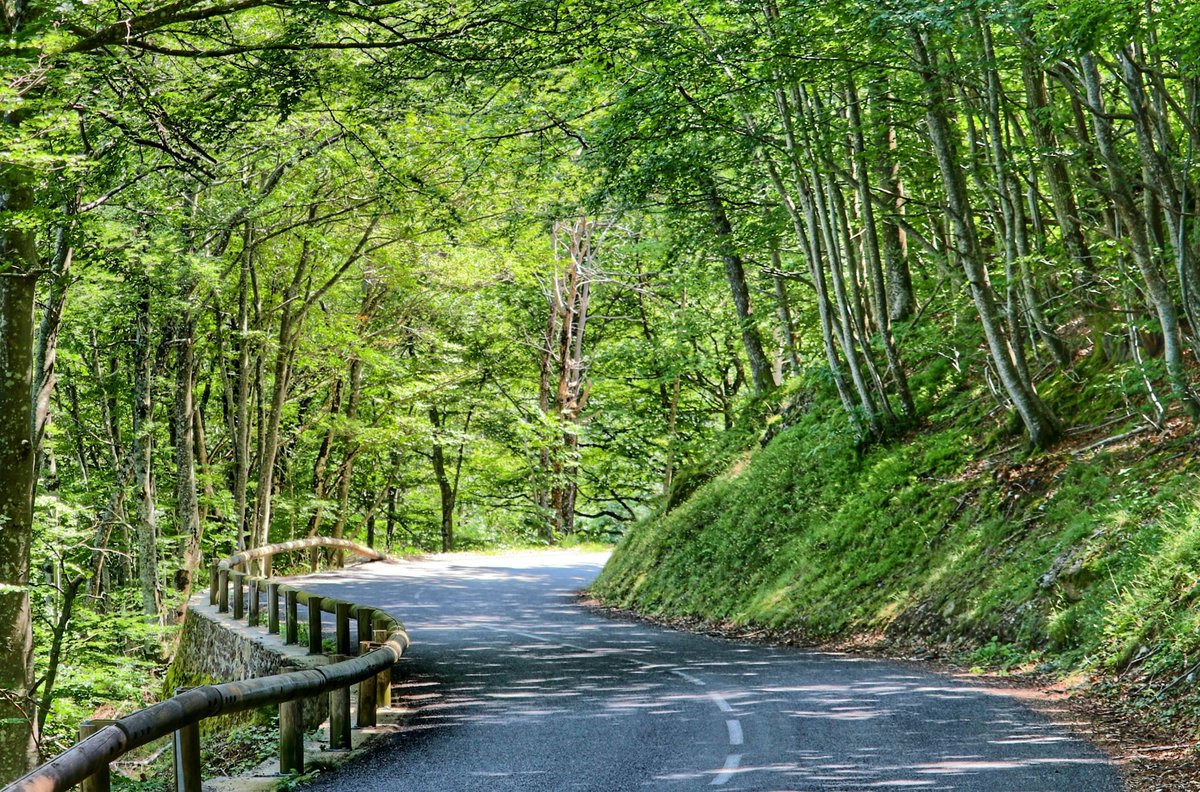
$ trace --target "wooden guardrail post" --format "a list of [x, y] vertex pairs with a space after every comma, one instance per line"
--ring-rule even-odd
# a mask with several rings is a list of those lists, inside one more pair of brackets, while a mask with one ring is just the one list
[[232, 576], [233, 582], [233, 618], [240, 621], [244, 615], [244, 609], [243, 586], [246, 575], [242, 572], [234, 572]]
[[[392, 668], [388, 667], [379, 672], [376, 676], [377, 684], [377, 694], [376, 701], [377, 707], [387, 708], [391, 706], [391, 694]], [[374, 644], [381, 645], [387, 641], [390, 633], [386, 630], [375, 630], [373, 634]]]
[[375, 677], [377, 685], [376, 702], [377, 708], [391, 708], [391, 693], [392, 669], [389, 667], [379, 672]]
[[322, 653], [322, 598], [314, 595], [310, 595], [307, 603], [309, 636], [308, 637], [308, 655], [318, 655]]
[[229, 598], [228, 583], [229, 573], [227, 568], [220, 568], [218, 576], [219, 580], [218, 585], [219, 590], [218, 595], [218, 612], [225, 613], [229, 611]]
[[373, 638], [373, 627], [374, 609], [362, 606], [358, 606], [356, 621], [356, 641], [359, 643]]
[[262, 558], [262, 577], [267, 578], [272, 577], [273, 563], [273, 556], [269, 555]]
[[268, 634], [278, 634], [280, 631], [280, 599], [279, 584], [276, 582], [269, 582], [267, 586], [268, 614]]
[[248, 583], [248, 613], [247, 622], [249, 626], [258, 626], [260, 622], [259, 579], [255, 577], [251, 577]]
[[[80, 792], [110, 792], [111, 786], [110, 768], [107, 764], [80, 784]], [[105, 719], [89, 719], [81, 722], [79, 726], [79, 737], [81, 741], [116, 721]]]
[[[374, 675], [359, 682], [358, 695], [358, 708], [356, 720], [356, 724], [359, 728], [368, 727], [373, 727], [377, 725], [377, 680]], [[359, 644], [359, 656], [363, 655], [377, 647], [373, 642], [364, 641]]]
[[281, 702], [279, 706], [279, 753], [281, 774], [304, 773], [303, 714], [302, 700], [296, 700]]
[[338, 655], [350, 655], [351, 651], [350, 636], [350, 625], [351, 603], [345, 602], [339, 602], [335, 604], [336, 627], [336, 651]]
[[298, 643], [298, 592], [292, 588], [285, 591], [285, 621], [284, 644], [294, 645]]
[[[351, 746], [351, 687], [334, 688], [329, 693], [329, 750], [349, 750]], [[329, 659], [334, 663], [349, 659], [348, 655], [338, 654]]]
[[219, 559], [214, 559], [211, 564], [210, 569], [210, 593], [209, 602], [210, 606], [217, 606], [219, 599], [219, 594], [218, 590], [220, 574]]
[[[175, 788], [176, 792], [202, 792], [200, 727], [198, 722], [184, 726], [173, 733]], [[175, 696], [191, 688], [182, 687], [175, 690]]]

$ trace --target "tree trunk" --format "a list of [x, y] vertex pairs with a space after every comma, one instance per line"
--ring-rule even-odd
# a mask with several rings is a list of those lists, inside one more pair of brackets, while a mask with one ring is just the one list
[[[0, 273], [0, 371], [5, 372], [0, 378], [0, 784], [21, 777], [36, 758], [34, 704], [30, 694], [33, 680], [33, 646], [30, 602], [28, 593], [33, 499], [35, 480], [35, 450], [31, 440], [32, 410], [31, 392], [33, 367], [35, 275], [36, 253], [31, 233], [11, 229], [0, 236], [0, 266], [8, 271]], [[0, 198], [0, 207], [12, 211], [25, 211], [32, 205], [32, 197], [26, 185], [9, 183]]]
[[62, 601], [58, 616], [53, 627], [45, 675], [41, 682], [37, 722], [38, 732], [42, 731], [53, 702], [53, 694], [57, 676], [61, 663], [62, 648], [79, 589], [87, 580], [82, 576], [77, 576], [68, 581], [62, 592]]
[[[44, 310], [38, 328], [33, 379], [33, 441], [35, 449], [40, 452], [45, 433], [50, 417], [50, 401], [57, 381], [55, 369], [57, 358], [58, 336], [69, 284], [73, 252], [71, 237], [72, 225], [58, 229], [56, 234], [55, 249], [49, 272], [50, 283]], [[72, 200], [67, 208], [68, 215], [73, 216], [78, 200]]]
[[248, 495], [250, 468], [250, 447], [251, 431], [250, 411], [253, 369], [261, 367], [261, 355], [256, 355], [258, 362], [252, 367], [251, 354], [250, 313], [250, 282], [249, 271], [252, 266], [248, 253], [243, 253], [240, 262], [237, 333], [237, 374], [234, 410], [235, 422], [233, 427], [235, 520], [237, 524], [237, 549], [242, 550], [249, 548], [250, 526]]
[[431, 424], [434, 429], [434, 439], [431, 456], [436, 482], [440, 492], [441, 532], [441, 552], [451, 552], [454, 548], [454, 517], [456, 496], [446, 469], [444, 453], [444, 446], [440, 437], [440, 432], [443, 427], [443, 417], [437, 407], [430, 407], [428, 413]]
[[1175, 252], [1176, 273], [1185, 314], [1192, 327], [1200, 326], [1200, 273], [1191, 254], [1191, 247], [1185, 233], [1186, 210], [1184, 205], [1188, 175], [1183, 172], [1178, 180], [1168, 158], [1179, 156], [1172, 137], [1160, 133], [1162, 118], [1148, 98], [1142, 75], [1145, 65], [1135, 60], [1138, 51], [1132, 46], [1127, 46], [1118, 55], [1122, 80], [1128, 97], [1130, 113], [1147, 184], [1154, 189], [1145, 191], [1154, 197], [1169, 231], [1170, 243]]
[[768, 394], [776, 387], [770, 362], [765, 353], [752, 314], [751, 302], [742, 260], [735, 247], [732, 227], [715, 183], [706, 175], [703, 186], [711, 221], [717, 240], [718, 251], [724, 263], [726, 275], [738, 316], [743, 345], [749, 362], [756, 395], [761, 396]]
[[947, 100], [938, 67], [924, 32], [914, 28], [912, 38], [925, 95], [926, 123], [948, 203], [949, 215], [954, 228], [955, 251], [966, 276], [993, 362], [1004, 388], [1021, 418], [1030, 441], [1036, 447], [1046, 447], [1061, 435], [1061, 428], [1055, 416], [1048, 410], [1017, 366], [1010, 340], [1006, 335], [981, 252], [971, 207], [946, 106]]
[[[190, 308], [184, 307], [176, 338], [176, 382], [174, 407], [176, 479], [176, 506], [177, 528], [182, 539], [180, 565], [176, 580], [176, 588], [182, 595], [182, 602], [186, 603], [202, 560], [201, 545], [203, 529], [199, 511], [195, 459], [196, 427], [194, 397], [195, 367], [193, 346], [195, 333], [195, 321]], [[175, 620], [181, 622], [186, 613], [186, 604], [180, 604]], [[189, 298], [193, 287], [188, 282], [183, 289], [185, 299]]]
[[1197, 411], [1197, 401], [1190, 387], [1184, 366], [1181, 336], [1177, 309], [1169, 288], [1153, 255], [1146, 220], [1139, 211], [1129, 187], [1130, 180], [1116, 150], [1111, 119], [1105, 110], [1098, 68], [1093, 56], [1085, 55], [1080, 58], [1080, 70], [1086, 91], [1097, 148], [1109, 174], [1109, 192], [1130, 243], [1133, 256], [1145, 284], [1147, 294], [1157, 314], [1164, 340], [1164, 357], [1175, 398], [1190, 411]]
[[904, 234], [892, 215], [903, 215], [905, 199], [896, 150], [898, 145], [895, 127], [888, 116], [886, 105], [891, 95], [885, 90], [877, 94], [868, 92], [868, 100], [873, 116], [880, 116], [875, 122], [875, 144], [881, 156], [875, 158], [876, 177], [889, 197], [893, 211], [885, 213], [879, 224], [880, 247], [886, 273], [888, 309], [890, 322], [906, 321], [915, 313], [916, 305]]
[[[835, 332], [824, 279], [819, 239], [811, 197], [807, 192], [799, 160], [789, 103], [784, 92], [777, 89], [775, 96], [784, 131], [786, 148], [795, 194], [790, 191], [772, 160], [764, 157], [768, 173], [782, 203], [791, 219], [794, 232], [807, 261], [815, 290], [823, 344], [830, 373], [843, 406], [857, 427], [852, 396], [842, 373], [834, 339]], [[803, 213], [796, 203], [797, 196], [803, 203]]]
[[[828, 263], [829, 281], [833, 288], [833, 300], [831, 305], [837, 312], [834, 328], [838, 331], [838, 340], [853, 384], [858, 397], [858, 404], [871, 435], [877, 437], [882, 433], [878, 412], [872, 392], [862, 370], [858, 353], [852, 317], [843, 281], [842, 256], [841, 243], [831, 215], [824, 180], [818, 170], [815, 158], [809, 157], [809, 179], [814, 194], [812, 199], [826, 261], [817, 260], [817, 270], [824, 270], [824, 264]], [[798, 95], [794, 101], [799, 102], [803, 99]]]
[[1041, 153], [1039, 157], [1050, 193], [1054, 214], [1064, 246], [1079, 271], [1078, 280], [1087, 288], [1092, 288], [1096, 275], [1090, 249], [1081, 223], [1073, 189], [1056, 134], [1049, 120], [1050, 104], [1043, 71], [1032, 53], [1026, 53], [1022, 58], [1022, 73], [1028, 110], [1026, 116], [1036, 144]]
[[[343, 463], [339, 471], [338, 488], [338, 507], [336, 520], [332, 532], [333, 538], [342, 539], [349, 519], [349, 496], [353, 479], [355, 462], [361, 447], [355, 434], [353, 425], [358, 419], [358, 409], [362, 393], [364, 364], [360, 357], [356, 356], [350, 363], [348, 393], [345, 416], [349, 424], [344, 438], [345, 454]], [[334, 553], [336, 564], [339, 568], [344, 565], [344, 552], [339, 550]]]
[[[551, 379], [555, 363], [556, 340], [558, 333], [559, 309], [554, 299], [548, 299], [547, 323], [544, 330], [539, 358], [539, 408], [543, 416], [552, 416], [552, 400]], [[554, 521], [552, 517], [551, 498], [554, 477], [551, 462], [551, 451], [544, 440], [539, 440], [538, 446], [539, 466], [534, 488], [534, 499], [537, 510], [540, 538], [547, 543], [552, 542], [554, 537]]]
[[137, 322], [134, 352], [133, 432], [135, 440], [135, 489], [137, 497], [137, 515], [136, 530], [138, 550], [138, 573], [144, 614], [153, 621], [158, 621], [161, 605], [158, 583], [157, 528], [153, 474], [154, 431], [152, 425], [153, 403], [152, 399], [153, 359], [150, 337], [150, 284], [147, 276], [140, 287], [142, 291], [137, 311]]
[[[326, 430], [316, 456], [313, 471], [313, 493], [315, 500], [314, 511], [310, 518], [306, 534], [310, 538], [317, 536], [324, 513], [324, 500], [328, 490], [327, 471], [335, 440], [335, 432], [332, 426]], [[339, 374], [331, 385], [330, 403], [328, 414], [331, 419], [340, 412], [342, 397], [342, 381]], [[311, 555], [314, 565], [318, 554], [315, 549]]]
[[269, 541], [275, 481], [276, 458], [279, 447], [283, 413], [289, 392], [296, 331], [303, 319], [292, 308], [307, 268], [308, 249], [306, 245], [291, 285], [284, 293], [273, 368], [273, 388], [264, 426], [260, 421], [262, 435], [261, 452], [259, 456], [255, 516], [250, 547], [258, 547]]
[[902, 362], [891, 329], [891, 311], [889, 307], [880, 250], [879, 237], [870, 191], [869, 172], [866, 162], [865, 140], [857, 90], [852, 80], [847, 80], [847, 100], [851, 130], [852, 149], [858, 164], [858, 190], [864, 228], [863, 235], [864, 256], [871, 281], [871, 294], [875, 316], [888, 365], [888, 369], [900, 398], [904, 415], [910, 419], [915, 417], [916, 410]]

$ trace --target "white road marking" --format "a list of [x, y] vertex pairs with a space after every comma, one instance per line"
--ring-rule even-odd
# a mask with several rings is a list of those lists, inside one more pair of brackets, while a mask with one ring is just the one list
[[699, 686], [706, 686], [707, 683], [684, 671], [677, 669], [671, 669], [670, 673], [677, 675], [690, 683]]
[[739, 768], [742, 756], [741, 754], [731, 754], [726, 757], [725, 765], [722, 770], [712, 781], [710, 785], [723, 785], [732, 779], [735, 771]]
[[[723, 770], [712, 780], [711, 785], [722, 785], [731, 780], [741, 761], [742, 754], [728, 754]], [[744, 735], [740, 720], [736, 719], [727, 719], [726, 724], [730, 746], [741, 746], [744, 742]], [[513, 634], [543, 643], [551, 643], [552, 639], [542, 636], [505, 627], [490, 625], [481, 625], [492, 631]], [[734, 709], [724, 697], [716, 692], [709, 692], [708, 696], [723, 713], [733, 713]], [[680, 669], [668, 669], [669, 673], [673, 674], [696, 686], [707, 687], [706, 682]], [[631, 658], [624, 658], [630, 662], [645, 669], [655, 668], [653, 665]], [[582, 651], [591, 651], [587, 648], [564, 642], [554, 642], [559, 645]]]
[[732, 713], [733, 709], [726, 699], [716, 692], [709, 692], [709, 697], [723, 713]]
[[[547, 638], [547, 637], [525, 632], [517, 631], [509, 631], [519, 636], [529, 638], [529, 639], [544, 643], [552, 643], [551, 639]], [[582, 649], [582, 647], [576, 647], [570, 644], [562, 644], [571, 648]]]

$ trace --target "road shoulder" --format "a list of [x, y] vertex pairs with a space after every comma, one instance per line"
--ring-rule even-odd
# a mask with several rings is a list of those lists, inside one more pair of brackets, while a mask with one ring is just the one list
[[898, 647], [878, 638], [831, 643], [813, 643], [787, 631], [775, 631], [697, 620], [660, 619], [609, 606], [582, 594], [578, 602], [587, 609], [607, 618], [643, 622], [682, 631], [768, 645], [781, 645], [851, 654], [867, 658], [885, 659], [940, 673], [1015, 699], [1103, 751], [1120, 770], [1125, 788], [1130, 792], [1200, 792], [1200, 759], [1195, 738], [1186, 727], [1165, 728], [1126, 706], [1120, 686], [1106, 685], [1098, 678], [1055, 679], [1043, 674], [978, 672], [922, 649], [917, 655], [911, 647]]

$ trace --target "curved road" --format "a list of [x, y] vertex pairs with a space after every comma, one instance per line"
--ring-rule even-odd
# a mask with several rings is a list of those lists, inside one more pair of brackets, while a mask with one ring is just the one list
[[605, 555], [561, 551], [488, 556], [453, 555], [400, 564], [375, 563], [308, 578], [313, 591], [386, 608], [407, 624], [414, 646], [397, 670], [394, 702], [413, 711], [403, 732], [379, 739], [365, 755], [316, 780], [307, 789], [333, 792], [408, 789], [430, 792], [473, 790], [856, 790], [877, 789], [1116, 792], [1122, 788], [1116, 769], [1095, 749], [1011, 699], [972, 684], [888, 662], [717, 639], [602, 618], [574, 604], [574, 593], [596, 576]]

